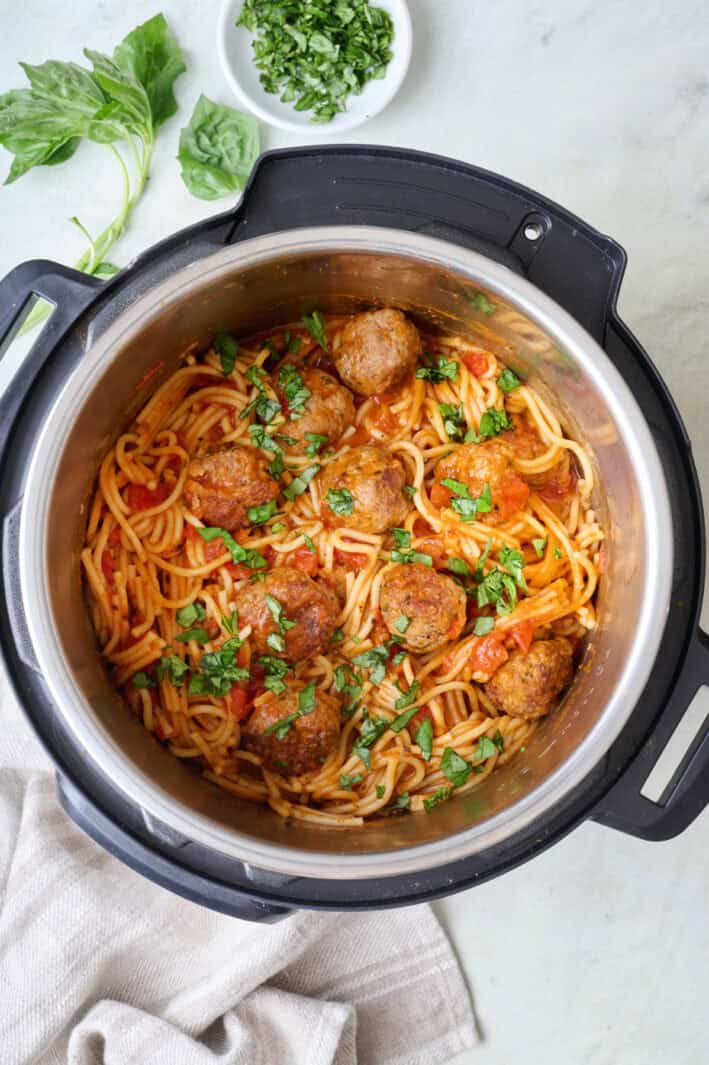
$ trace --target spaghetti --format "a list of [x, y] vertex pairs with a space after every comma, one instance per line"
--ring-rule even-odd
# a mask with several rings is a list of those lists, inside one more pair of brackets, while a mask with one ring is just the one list
[[[241, 798], [269, 805], [284, 817], [330, 826], [356, 826], [373, 817], [407, 810], [417, 813], [474, 788], [526, 746], [539, 717], [505, 712], [488, 684], [499, 669], [542, 641], [562, 640], [575, 650], [595, 623], [594, 595], [603, 565], [603, 532], [590, 505], [594, 472], [587, 452], [567, 434], [545, 401], [487, 349], [459, 336], [423, 333], [420, 367], [388, 393], [355, 398], [351, 423], [335, 442], [313, 432], [292, 438], [307, 400], [306, 371], [334, 374], [345, 318], [314, 318], [239, 342], [222, 334], [204, 355], [187, 354], [181, 367], [165, 381], [102, 461], [90, 511], [82, 559], [94, 628], [115, 684], [144, 725], [179, 758], [194, 761], [209, 780]], [[255, 628], [238, 615], [244, 591], [285, 566], [336, 593], [336, 627], [326, 647], [293, 663], [286, 656], [287, 604], [269, 640], [267, 654], [258, 653]], [[229, 533], [200, 519], [188, 487], [196, 459], [215, 448], [256, 444], [272, 478], [266, 501], [249, 508], [247, 526]], [[403, 516], [394, 529], [374, 532], [348, 524], [349, 498], [336, 494], [340, 515], [326, 522], [322, 487], [329, 467], [360, 448], [383, 448], [405, 472]], [[439, 647], [417, 653], [407, 649], [406, 629], [416, 620], [403, 614], [386, 624], [381, 602], [395, 569], [408, 577], [423, 566], [455, 583], [464, 616]], [[258, 708], [275, 700], [292, 712], [288, 685], [298, 684], [299, 708], [270, 729], [272, 744], [295, 734], [296, 719], [311, 712], [314, 701], [331, 696], [342, 714], [331, 747], [314, 768], [291, 774], [286, 760], [276, 765], [245, 739]], [[468, 481], [436, 474], [440, 462], [456, 470], [466, 454], [491, 453], [491, 440], [511, 457], [518, 492], [499, 505], [488, 482], [475, 496]], [[292, 367], [288, 402], [274, 385], [284, 364]]]

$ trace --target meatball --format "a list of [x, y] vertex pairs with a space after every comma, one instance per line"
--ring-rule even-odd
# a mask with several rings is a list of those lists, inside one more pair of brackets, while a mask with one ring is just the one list
[[[336, 594], [327, 584], [317, 581], [296, 569], [284, 566], [271, 569], [263, 582], [247, 585], [240, 590], [236, 603], [241, 624], [250, 625], [253, 633], [252, 640], [257, 653], [282, 655], [292, 661], [303, 660], [324, 650], [336, 626], [340, 610]], [[278, 650], [280, 642], [284, 640], [284, 650]]]
[[512, 451], [503, 441], [492, 439], [478, 444], [472, 443], [460, 445], [438, 463], [434, 474], [438, 482], [448, 479], [459, 481], [467, 486], [472, 497], [480, 497], [487, 483], [490, 489], [492, 507], [489, 512], [479, 512], [477, 520], [493, 526], [509, 520], [525, 503], [529, 494], [529, 487], [515, 472], [512, 462]]
[[257, 449], [249, 445], [228, 444], [210, 448], [204, 455], [193, 458], [190, 462], [184, 489], [185, 498], [188, 506], [196, 516], [210, 525], [233, 531], [249, 526], [247, 509], [277, 499], [279, 492], [278, 484], [268, 475], [266, 460]]
[[321, 515], [325, 524], [331, 527], [343, 526], [363, 532], [378, 533], [402, 524], [410, 505], [403, 491], [406, 478], [403, 466], [390, 452], [375, 446], [362, 446], [345, 451], [328, 464], [321, 475]]
[[[380, 604], [384, 621], [390, 633], [400, 638], [403, 646], [411, 652], [420, 654], [435, 651], [448, 641], [456, 638], [463, 629], [466, 619], [466, 596], [462, 587], [450, 577], [420, 563], [399, 564], [387, 572], [381, 582]], [[408, 622], [401, 622], [402, 615]]]
[[270, 691], [264, 695], [242, 728], [242, 743], [244, 748], [261, 757], [266, 767], [290, 775], [298, 775], [317, 770], [337, 746], [340, 730], [340, 701], [336, 695], [315, 689], [313, 709], [293, 719], [290, 725], [281, 732], [267, 730], [302, 709], [304, 700], [298, 700], [305, 686], [300, 682], [289, 681], [285, 692], [279, 696]]
[[417, 328], [399, 311], [392, 308], [359, 313], [343, 327], [339, 347], [334, 353], [334, 361], [341, 379], [358, 394], [369, 396], [384, 392], [399, 385], [414, 371], [423, 348]]
[[497, 710], [512, 716], [527, 718], [536, 718], [547, 714], [561, 692], [571, 681], [573, 674], [572, 647], [569, 641], [564, 638], [534, 641], [527, 652], [515, 651], [484, 686], [486, 693]]
[[315, 434], [326, 438], [322, 446], [336, 442], [354, 421], [355, 411], [353, 398], [350, 391], [329, 374], [317, 368], [296, 368], [303, 385], [311, 394], [295, 412], [302, 410], [302, 416], [292, 419], [284, 389], [287, 379], [284, 375], [282, 366], [277, 378], [276, 388], [284, 413], [289, 420], [281, 430], [282, 434], [296, 441], [294, 445], [287, 445], [285, 450], [303, 450], [310, 442], [305, 434]]

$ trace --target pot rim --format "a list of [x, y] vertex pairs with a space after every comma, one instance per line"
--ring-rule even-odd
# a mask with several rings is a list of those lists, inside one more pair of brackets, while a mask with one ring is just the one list
[[[19, 575], [22, 598], [33, 605], [25, 614], [34, 653], [57, 709], [82, 748], [99, 768], [142, 811], [182, 837], [252, 866], [276, 873], [322, 879], [360, 879], [414, 873], [471, 856], [514, 835], [553, 807], [584, 779], [605, 754], [624, 726], [652, 672], [669, 608], [673, 547], [670, 505], [665, 478], [650, 429], [630, 389], [598, 344], [567, 312], [527, 280], [481, 254], [421, 234], [368, 226], [321, 226], [258, 237], [224, 248], [183, 268], [139, 298], [96, 340], [57, 396], [37, 438], [30, 461], [20, 522]], [[629, 455], [638, 484], [646, 542], [642, 601], [632, 646], [612, 695], [581, 745], [531, 793], [494, 816], [452, 836], [402, 849], [366, 854], [319, 852], [272, 844], [229, 828], [183, 806], [126, 758], [73, 682], [52, 619], [47, 573], [48, 511], [51, 493], [38, 488], [51, 484], [75, 416], [109, 360], [156, 316], [231, 266], [250, 267], [289, 255], [375, 251], [379, 254], [415, 258], [466, 277], [514, 304], [580, 363], [607, 404]]]

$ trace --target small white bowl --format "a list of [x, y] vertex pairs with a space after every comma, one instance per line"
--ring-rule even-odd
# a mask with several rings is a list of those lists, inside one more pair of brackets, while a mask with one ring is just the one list
[[292, 104], [282, 103], [277, 94], [266, 93], [259, 80], [259, 72], [254, 63], [252, 52], [253, 35], [246, 29], [235, 25], [243, 5], [243, 0], [223, 0], [217, 24], [217, 49], [221, 65], [228, 84], [243, 106], [265, 122], [283, 129], [321, 137], [325, 134], [334, 134], [355, 128], [383, 110], [393, 98], [404, 80], [410, 61], [412, 49], [412, 24], [406, 0], [371, 0], [372, 5], [381, 7], [390, 14], [394, 26], [393, 55], [383, 79], [369, 81], [360, 95], [350, 95], [347, 99], [347, 111], [336, 114], [329, 123], [311, 123], [310, 112], [296, 112]]

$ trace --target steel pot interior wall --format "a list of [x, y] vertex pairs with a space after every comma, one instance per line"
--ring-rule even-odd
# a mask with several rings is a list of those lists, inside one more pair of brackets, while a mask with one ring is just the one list
[[[36, 651], [60, 709], [88, 752], [134, 800], [180, 832], [267, 868], [293, 868], [299, 854], [313, 857], [312, 875], [365, 876], [365, 867], [347, 857], [391, 854], [412, 846], [425, 864], [457, 854], [461, 839], [468, 852], [485, 846], [493, 831], [499, 836], [556, 799], [598, 761], [626, 719], [650, 667], [636, 641], [645, 640], [646, 654], [655, 654], [667, 593], [655, 570], [658, 546], [671, 555], [671, 542], [659, 545], [657, 528], [649, 528], [647, 490], [639, 452], [648, 443], [634, 435], [639, 425], [624, 422], [623, 396], [614, 407], [603, 384], [602, 353], [569, 318], [563, 331], [515, 295], [522, 281], [479, 256], [465, 252], [465, 269], [429, 241], [405, 252], [378, 234], [376, 249], [364, 239], [328, 238], [271, 238], [223, 251], [187, 268], [124, 312], [95, 344], [56, 402], [33, 456], [23, 519], [21, 577]], [[241, 334], [295, 320], [315, 305], [324, 311], [346, 312], [374, 305], [396, 305], [422, 322], [464, 334], [491, 348], [539, 389], [571, 432], [592, 450], [599, 483], [593, 503], [610, 532], [608, 569], [599, 593], [599, 625], [590, 638], [585, 661], [562, 708], [545, 721], [524, 752], [475, 791], [438, 807], [432, 814], [399, 818], [358, 831], [330, 830], [285, 823], [271, 811], [234, 798], [202, 779], [196, 769], [173, 758], [123, 707], [102, 665], [83, 597], [79, 560], [90, 497], [102, 457], [158, 385], [179, 366], [184, 352], [206, 348], [218, 328]], [[482, 290], [497, 307], [492, 315], [479, 312], [472, 298]], [[655, 595], [660, 627], [648, 628], [647, 594]], [[285, 847], [295, 856], [284, 863], [277, 855]]]

